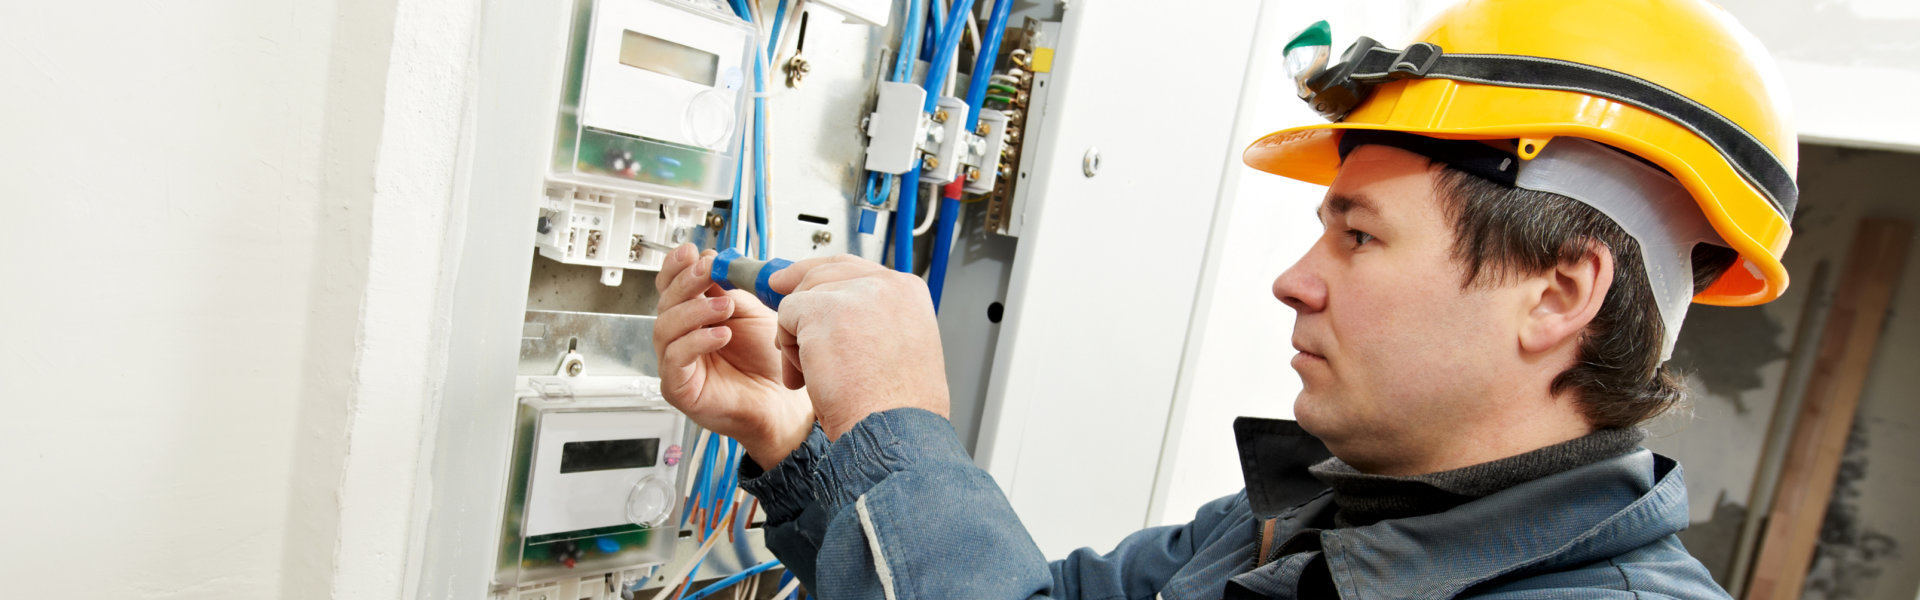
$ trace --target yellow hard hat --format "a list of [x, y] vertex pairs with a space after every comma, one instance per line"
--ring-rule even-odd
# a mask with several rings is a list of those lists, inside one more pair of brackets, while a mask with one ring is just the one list
[[1796, 202], [1797, 143], [1784, 83], [1773, 61], [1755, 39], [1722, 10], [1701, 0], [1467, 0], [1446, 10], [1424, 26], [1406, 50], [1389, 49], [1361, 37], [1337, 65], [1326, 66], [1323, 51], [1312, 72], [1300, 75], [1302, 98], [1334, 122], [1284, 129], [1256, 141], [1242, 155], [1246, 164], [1260, 170], [1321, 185], [1331, 184], [1340, 164], [1339, 131], [1351, 129], [1391, 130], [1447, 139], [1518, 139], [1517, 156], [1531, 160], [1557, 135], [1605, 143], [1666, 169], [1689, 191], [1717, 233], [1742, 259], [1711, 287], [1693, 298], [1696, 303], [1751, 306], [1779, 297], [1789, 280], [1780, 258], [1791, 237], [1790, 221]]

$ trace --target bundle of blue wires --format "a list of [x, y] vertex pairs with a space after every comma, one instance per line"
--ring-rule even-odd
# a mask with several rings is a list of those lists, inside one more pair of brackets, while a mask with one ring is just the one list
[[[1012, 5], [1012, 0], [996, 0], [981, 48], [976, 49], [976, 60], [971, 73], [966, 101], [969, 112], [965, 131], [977, 130], [988, 84], [996, 60]], [[939, 210], [934, 251], [929, 268], [928, 280], [932, 302], [937, 312], [943, 294], [945, 277], [952, 249], [953, 235], [961, 210], [960, 198], [956, 195], [942, 199]], [[996, 161], [998, 157], [986, 157]]]
[[[957, 47], [974, 0], [955, 0], [944, 22], [944, 27], [935, 41], [935, 50], [923, 88], [927, 91], [924, 112], [932, 113], [937, 110], [939, 97], [948, 71], [957, 55]], [[896, 270], [911, 273], [914, 265], [913, 226], [917, 219], [918, 190], [922, 168], [916, 163], [902, 177], [892, 248]]]

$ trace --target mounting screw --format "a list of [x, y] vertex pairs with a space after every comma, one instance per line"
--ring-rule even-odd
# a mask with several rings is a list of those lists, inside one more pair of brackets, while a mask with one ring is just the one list
[[795, 56], [784, 66], [787, 74], [786, 85], [790, 88], [797, 88], [807, 74], [810, 73], [810, 66], [808, 62], [799, 56]]
[[930, 170], [938, 168], [939, 162], [936, 157], [930, 155], [923, 158], [923, 167]]
[[566, 366], [566, 372], [571, 376], [579, 376], [583, 371], [583, 362], [578, 360], [571, 360]]
[[947, 121], [949, 117], [949, 113], [943, 109], [938, 109], [933, 116], [933, 121], [937, 123], [943, 123]]
[[816, 246], [825, 245], [830, 243], [832, 239], [832, 236], [830, 232], [825, 230], [818, 230], [812, 235], [812, 240]]
[[725, 224], [725, 218], [720, 214], [716, 212], [708, 212], [705, 223], [706, 227], [713, 230], [720, 230], [724, 228]]
[[1083, 158], [1083, 172], [1085, 176], [1090, 178], [1096, 176], [1099, 170], [1101, 163], [1101, 157], [1098, 149], [1094, 147], [1090, 147], [1086, 152]]

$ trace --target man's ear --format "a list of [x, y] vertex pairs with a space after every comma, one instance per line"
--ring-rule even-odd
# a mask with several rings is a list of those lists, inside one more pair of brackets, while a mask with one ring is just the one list
[[1535, 286], [1528, 286], [1538, 293], [1527, 300], [1526, 313], [1520, 329], [1520, 343], [1523, 350], [1532, 353], [1546, 352], [1571, 341], [1576, 343], [1580, 335], [1595, 317], [1604, 303], [1614, 277], [1614, 263], [1611, 250], [1603, 244], [1597, 242], [1589, 244], [1584, 252], [1574, 260], [1565, 262], [1539, 275]]

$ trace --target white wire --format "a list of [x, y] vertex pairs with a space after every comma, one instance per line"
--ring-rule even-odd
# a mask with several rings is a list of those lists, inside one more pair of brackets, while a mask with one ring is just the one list
[[929, 194], [925, 194], [920, 197], [928, 198], [928, 209], [922, 222], [913, 230], [912, 235], [917, 237], [926, 233], [932, 228], [941, 203], [937, 195], [939, 191], [939, 186], [928, 186], [933, 192]]
[[[971, 45], [976, 53], [981, 52], [982, 46], [981, 35], [979, 30], [978, 21], [973, 15], [969, 15], [967, 23], [967, 31]], [[977, 1], [976, 6], [981, 5]], [[959, 62], [957, 56], [955, 62]]]
[[775, 600], [783, 600], [787, 598], [793, 597], [796, 592], [800, 582], [797, 577], [780, 589], [772, 598]]
[[[686, 578], [691, 571], [712, 548], [716, 541], [724, 536], [717, 530], [696, 550], [672, 576], [665, 579], [665, 583], [651, 600], [664, 600], [670, 596], [672, 591], [681, 584], [676, 583]], [[729, 525], [733, 515], [729, 513], [723, 520], [723, 525]]]

